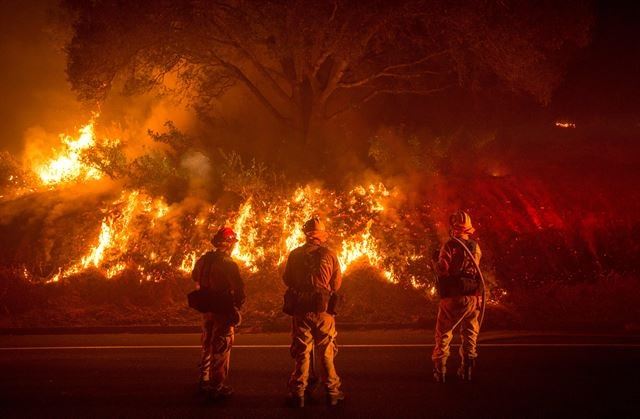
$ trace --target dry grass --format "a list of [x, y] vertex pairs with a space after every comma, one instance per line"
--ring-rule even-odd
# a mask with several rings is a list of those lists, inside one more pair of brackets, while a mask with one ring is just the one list
[[[0, 327], [46, 327], [136, 325], [197, 325], [200, 316], [186, 306], [186, 295], [194, 286], [186, 276], [176, 275], [159, 282], [142, 282], [133, 274], [126, 274], [115, 280], [104, 279], [96, 272], [88, 272], [58, 284], [33, 284], [21, 278], [15, 270], [5, 269], [0, 272]], [[638, 330], [640, 326], [640, 284], [636, 278], [611, 274], [596, 281], [569, 285], [556, 283], [529, 289], [512, 289], [500, 305], [489, 305], [485, 324], [487, 328], [594, 330]], [[343, 289], [344, 303], [337, 318], [343, 323], [389, 327], [405, 325], [432, 327], [437, 309], [436, 300], [428, 297], [424, 292], [387, 283], [373, 269], [356, 269], [345, 278]], [[249, 276], [246, 281], [248, 299], [244, 311], [245, 326], [248, 330], [265, 331], [286, 330], [289, 318], [281, 312], [282, 297], [284, 290], [277, 271]]]

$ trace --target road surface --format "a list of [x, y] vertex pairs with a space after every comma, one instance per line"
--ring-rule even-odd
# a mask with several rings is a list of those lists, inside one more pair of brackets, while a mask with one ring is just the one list
[[[235, 390], [234, 398], [222, 404], [210, 405], [198, 396], [196, 387], [199, 336], [194, 334], [33, 335], [25, 336], [0, 336], [0, 417], [327, 417], [488, 417], [567, 417], [638, 417], [640, 406], [640, 338], [636, 336], [590, 336], [566, 334], [545, 335], [484, 332], [474, 383], [451, 381], [443, 385], [431, 382], [430, 352], [432, 348], [431, 332], [403, 331], [383, 332], [344, 332], [339, 336], [340, 350], [336, 362], [348, 398], [342, 407], [331, 409], [324, 406], [321, 391], [315, 403], [299, 412], [285, 407], [286, 383], [292, 363], [288, 351], [286, 334], [239, 334], [232, 354], [231, 383]], [[457, 358], [452, 356], [450, 370], [454, 372]]]

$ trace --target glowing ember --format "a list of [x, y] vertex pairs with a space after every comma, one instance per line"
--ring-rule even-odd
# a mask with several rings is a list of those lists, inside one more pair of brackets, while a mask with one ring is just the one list
[[554, 123], [556, 127], [565, 128], [576, 128], [576, 124], [572, 122], [562, 121], [558, 121]]
[[107, 278], [111, 278], [121, 273], [126, 268], [126, 264], [124, 262], [120, 262], [115, 265], [109, 268], [106, 273]]

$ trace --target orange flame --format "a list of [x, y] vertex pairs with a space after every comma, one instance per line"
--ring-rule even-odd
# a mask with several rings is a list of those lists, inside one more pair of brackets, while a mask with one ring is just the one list
[[258, 271], [257, 262], [264, 258], [264, 248], [257, 244], [258, 236], [256, 225], [257, 218], [250, 198], [241, 206], [234, 225], [234, 229], [239, 239], [232, 253], [232, 257], [242, 261], [249, 270], [254, 273]]
[[78, 134], [77, 138], [67, 135], [61, 134], [60, 139], [63, 145], [63, 149], [58, 155], [47, 162], [35, 168], [35, 171], [43, 185], [50, 186], [73, 181], [82, 180], [93, 180], [102, 178], [102, 173], [97, 169], [86, 164], [82, 160], [82, 152], [95, 146], [94, 122], [92, 121], [87, 124], [78, 130]]
[[[270, 263], [278, 265], [283, 263], [290, 251], [304, 244], [306, 239], [301, 227], [306, 220], [319, 213], [330, 214], [333, 219], [325, 218], [333, 236], [332, 240], [336, 245], [341, 269], [346, 272], [358, 263], [366, 263], [380, 270], [388, 281], [397, 282], [396, 274], [387, 261], [372, 231], [378, 215], [385, 211], [387, 198], [392, 195], [382, 182], [355, 186], [343, 196], [311, 184], [297, 188], [285, 203], [269, 206], [249, 198], [240, 207], [231, 224], [239, 240], [231, 255], [253, 273]], [[199, 255], [206, 250], [211, 227], [215, 223], [211, 218], [215, 211], [214, 206], [192, 218], [186, 234], [195, 234], [195, 238], [176, 243], [176, 235], [172, 236], [174, 244], [163, 250], [152, 248], [147, 253], [139, 247], [138, 239], [145, 238], [144, 229], [165, 232], [171, 223], [162, 219], [172, 210], [162, 199], [154, 199], [136, 190], [124, 190], [120, 197], [105, 208], [98, 235], [92, 245], [79, 260], [65, 269], [61, 268], [48, 282], [55, 282], [90, 268], [99, 269], [109, 278], [117, 276], [130, 266], [149, 280], [154, 276], [147, 271], [145, 262], [166, 263], [186, 274], [191, 272]], [[103, 176], [101, 172], [83, 162], [83, 153], [97, 145], [93, 120], [80, 129], [76, 138], [66, 135], [60, 135], [64, 148], [58, 155], [34, 170], [43, 185], [48, 186], [99, 179]], [[129, 256], [130, 247], [135, 257]], [[365, 228], [356, 229], [365, 223]], [[349, 223], [352, 218], [358, 222]], [[101, 140], [108, 144], [110, 140]]]

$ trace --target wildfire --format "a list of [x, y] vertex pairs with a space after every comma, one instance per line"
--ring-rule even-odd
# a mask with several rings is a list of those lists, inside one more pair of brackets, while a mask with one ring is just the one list
[[321, 197], [321, 189], [308, 186], [297, 188], [287, 206], [282, 217], [282, 228], [284, 240], [284, 248], [280, 253], [278, 265], [284, 262], [289, 252], [305, 243], [305, 236], [301, 228], [302, 224], [314, 215], [314, 213], [321, 204], [318, 199]]
[[394, 276], [392, 270], [384, 270], [382, 266], [383, 257], [381, 256], [374, 239], [371, 234], [371, 227], [372, 223], [370, 220], [365, 230], [360, 236], [350, 240], [343, 241], [341, 250], [338, 255], [338, 260], [340, 264], [342, 271], [346, 272], [353, 263], [364, 257], [370, 265], [381, 269], [385, 278], [391, 282], [395, 282]]
[[86, 164], [82, 160], [82, 153], [90, 149], [96, 145], [94, 129], [94, 122], [92, 121], [87, 124], [78, 130], [78, 134], [77, 138], [62, 133], [59, 138], [64, 148], [55, 157], [46, 163], [35, 168], [35, 171], [43, 185], [50, 186], [71, 181], [94, 180], [102, 178], [102, 174], [99, 170]]
[[120, 214], [107, 217], [102, 223], [98, 243], [91, 251], [88, 255], [81, 259], [82, 268], [86, 268], [92, 266], [99, 267], [103, 260], [106, 252], [114, 248], [120, 251], [126, 248], [129, 238], [128, 229], [133, 213], [137, 206], [139, 193], [135, 190], [122, 199], [126, 203], [126, 207]]
[[[329, 229], [331, 245], [337, 250], [340, 267], [345, 272], [359, 264], [366, 263], [379, 270], [387, 281], [397, 282], [396, 272], [381, 247], [376, 232], [382, 230], [378, 226], [379, 218], [386, 210], [387, 200], [392, 194], [382, 182], [359, 184], [341, 194], [312, 184], [296, 188], [289, 197], [276, 202], [262, 202], [249, 197], [234, 213], [223, 213], [210, 204], [200, 207], [195, 213], [179, 212], [179, 217], [166, 217], [173, 209], [161, 198], [154, 198], [141, 191], [125, 189], [117, 199], [106, 203], [100, 211], [104, 214], [97, 234], [83, 255], [66, 267], [62, 267], [46, 282], [56, 282], [89, 269], [98, 269], [108, 278], [116, 277], [128, 269], [139, 273], [142, 280], [160, 280], [163, 274], [153, 266], [163, 266], [187, 274], [191, 272], [199, 256], [209, 249], [211, 234], [221, 225], [231, 225], [240, 239], [231, 255], [253, 274], [263, 269], [275, 271], [286, 259], [289, 252], [306, 241], [301, 224], [314, 215], [322, 215]], [[83, 162], [83, 153], [97, 146], [93, 120], [79, 130], [77, 138], [61, 135], [62, 149], [56, 157], [34, 169], [43, 185], [54, 187], [72, 182], [79, 183], [101, 178], [104, 174]], [[407, 254], [406, 261], [415, 261], [419, 256]], [[419, 286], [414, 276], [410, 283]]]
[[[56, 282], [65, 277], [79, 273], [89, 268], [100, 268], [104, 265], [108, 266], [105, 273], [108, 278], [112, 278], [122, 272], [126, 267], [126, 263], [118, 259], [127, 251], [131, 237], [130, 225], [135, 215], [140, 212], [151, 215], [152, 221], [165, 215], [169, 208], [161, 199], [152, 200], [147, 197], [141, 196], [140, 191], [125, 192], [112, 205], [114, 209], [102, 220], [97, 242], [80, 261], [63, 271], [62, 270], [49, 281]], [[151, 261], [155, 258], [152, 253], [149, 258]]]
[[189, 252], [182, 261], [178, 269], [185, 273], [190, 274], [193, 270], [195, 266], [197, 258], [196, 252]]
[[242, 206], [234, 224], [234, 230], [238, 236], [239, 240], [232, 253], [233, 257], [240, 260], [248, 267], [250, 271], [254, 273], [258, 271], [257, 261], [264, 257], [264, 249], [257, 243], [258, 233], [255, 223], [257, 219], [255, 212], [252, 205], [251, 199], [248, 199]]

